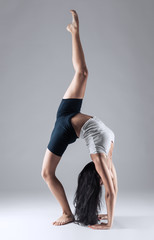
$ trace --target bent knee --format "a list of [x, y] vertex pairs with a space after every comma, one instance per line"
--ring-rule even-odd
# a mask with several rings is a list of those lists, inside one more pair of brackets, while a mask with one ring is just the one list
[[44, 169], [41, 171], [41, 175], [44, 180], [51, 179], [51, 180], [55, 178], [55, 173], [52, 172], [48, 170]]
[[88, 70], [86, 66], [83, 70], [83, 74], [86, 78], [88, 75]]
[[84, 68], [81, 68], [77, 70], [77, 72], [80, 76], [80, 78], [85, 79], [87, 79], [88, 75], [88, 70], [85, 66]]

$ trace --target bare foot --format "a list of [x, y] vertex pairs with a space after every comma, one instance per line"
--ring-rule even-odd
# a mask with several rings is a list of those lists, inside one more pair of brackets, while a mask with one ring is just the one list
[[59, 219], [57, 219], [54, 223], [53, 221], [53, 225], [58, 225], [56, 226], [60, 225], [63, 225], [74, 221], [74, 217], [72, 213], [72, 215], [68, 215], [64, 213], [63, 214]]
[[70, 10], [70, 11], [72, 14], [72, 23], [67, 26], [66, 28], [68, 31], [72, 33], [73, 32], [78, 32], [79, 30], [79, 21], [78, 16], [75, 10]]

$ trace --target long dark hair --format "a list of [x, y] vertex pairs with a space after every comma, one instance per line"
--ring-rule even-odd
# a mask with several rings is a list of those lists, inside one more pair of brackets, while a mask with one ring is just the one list
[[74, 215], [75, 219], [75, 223], [83, 225], [90, 225], [97, 224], [98, 222], [98, 212], [101, 208], [101, 203], [102, 189], [100, 183], [100, 179], [101, 179], [95, 168], [94, 161], [93, 163], [92, 161], [87, 164], [79, 174], [78, 179], [78, 185], [75, 194], [73, 203], [75, 207], [75, 211]]

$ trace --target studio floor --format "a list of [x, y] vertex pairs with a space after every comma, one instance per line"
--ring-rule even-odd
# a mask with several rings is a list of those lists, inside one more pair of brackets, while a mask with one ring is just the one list
[[[118, 194], [113, 223], [112, 228], [108, 230], [94, 230], [87, 227], [80, 226], [74, 223], [70, 223], [62, 226], [53, 226], [52, 222], [61, 216], [62, 211], [58, 203], [50, 193], [12, 193], [1, 193], [0, 216], [0, 239], [4, 240], [8, 239], [23, 240], [30, 240], [34, 239], [41, 240], [49, 240], [72, 239], [74, 240], [79, 239], [120, 239], [143, 239], [154, 240], [154, 194], [150, 192], [126, 193], [120, 193]], [[74, 210], [73, 204], [71, 204], [72, 200], [72, 194], [68, 194], [68, 198], [72, 211]]]

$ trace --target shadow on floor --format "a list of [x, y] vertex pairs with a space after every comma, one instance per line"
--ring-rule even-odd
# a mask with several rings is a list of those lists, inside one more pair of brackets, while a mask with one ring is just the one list
[[143, 230], [148, 229], [152, 229], [154, 226], [154, 216], [115, 216], [114, 219], [112, 227], [114, 229], [141, 229]]

